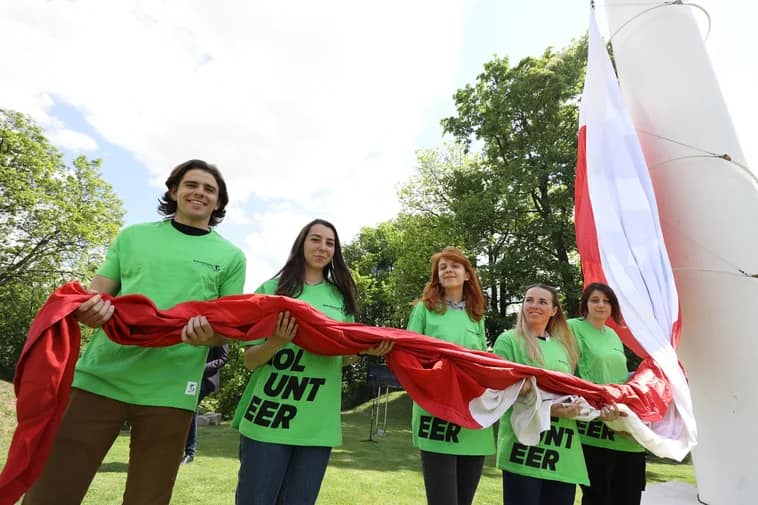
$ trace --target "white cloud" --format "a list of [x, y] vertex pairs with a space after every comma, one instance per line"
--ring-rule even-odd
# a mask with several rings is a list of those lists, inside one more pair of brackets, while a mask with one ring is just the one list
[[94, 151], [98, 149], [97, 143], [93, 138], [86, 134], [65, 128], [59, 128], [55, 129], [48, 129], [45, 134], [54, 145], [77, 152], [82, 151]]
[[272, 277], [284, 264], [288, 257], [291, 246], [302, 227], [313, 218], [305, 218], [300, 213], [284, 210], [277, 210], [264, 212], [253, 216], [254, 221], [258, 223], [257, 230], [247, 235], [243, 249], [247, 257], [247, 269], [246, 290], [251, 293], [264, 281]]

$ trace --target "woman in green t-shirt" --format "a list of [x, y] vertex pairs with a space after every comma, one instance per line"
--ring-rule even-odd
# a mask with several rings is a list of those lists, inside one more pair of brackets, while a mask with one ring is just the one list
[[[427, 501], [429, 505], [468, 505], [472, 503], [481, 475], [485, 456], [495, 452], [493, 431], [491, 427], [479, 430], [466, 428], [433, 416], [414, 403], [412, 417], [413, 445], [420, 450]], [[484, 300], [477, 277], [468, 259], [457, 248], [449, 247], [431, 257], [431, 277], [425, 288], [421, 299], [414, 308], [409, 319], [408, 330], [438, 338], [471, 349], [485, 351], [487, 346], [484, 330]]]
[[[591, 485], [582, 485], [583, 494], [582, 505], [639, 505], [645, 485], [645, 450], [627, 435], [613, 432], [601, 420], [611, 420], [619, 414], [613, 405], [603, 409], [601, 419], [587, 423], [577, 422]], [[622, 319], [618, 299], [610, 287], [601, 283], [592, 283], [584, 289], [580, 302], [581, 318], [569, 320], [569, 324], [577, 340], [580, 354], [577, 373], [582, 378], [597, 384], [616, 384], [625, 382], [628, 377], [627, 361], [622, 342], [614, 330], [605, 324], [610, 318], [620, 326]]]
[[[342, 357], [313, 354], [292, 343], [298, 327], [295, 319], [286, 312], [280, 314], [273, 335], [266, 339], [252, 342], [245, 351], [245, 364], [253, 373], [236, 411], [233, 423], [241, 433], [239, 454], [240, 460], [236, 498], [236, 505], [263, 505], [312, 504], [316, 501], [332, 448], [342, 443], [340, 415]], [[352, 322], [358, 310], [355, 285], [343, 258], [337, 231], [331, 223], [318, 219], [307, 224], [297, 236], [285, 265], [275, 276], [257, 289], [255, 293], [283, 295], [304, 301], [332, 319], [343, 322]], [[392, 342], [386, 341], [362, 353], [379, 356], [391, 351]]]
[[[573, 505], [577, 484], [589, 484], [584, 459], [575, 421], [571, 419], [580, 413], [578, 402], [552, 404], [550, 429], [542, 433], [539, 444], [534, 446], [525, 446], [517, 441], [511, 422], [511, 409], [506, 412], [499, 424], [496, 465], [503, 472], [503, 501], [505, 505]], [[568, 326], [557, 297], [556, 288], [542, 284], [535, 284], [527, 288], [517, 322], [516, 328], [502, 333], [496, 340], [493, 352], [510, 361], [569, 374], [574, 372], [578, 357], [576, 341]]]

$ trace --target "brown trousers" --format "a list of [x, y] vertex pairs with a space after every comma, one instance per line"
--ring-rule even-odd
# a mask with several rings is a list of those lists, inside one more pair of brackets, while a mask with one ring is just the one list
[[131, 427], [130, 450], [126, 485], [123, 500], [123, 505], [162, 505], [169, 504], [179, 465], [182, 457], [192, 415], [192, 411], [168, 407], [141, 406], [122, 402], [74, 388], [67, 408], [56, 436], [50, 456], [40, 476], [24, 498], [22, 505], [77, 505], [81, 503], [96, 473], [124, 423], [128, 421]]

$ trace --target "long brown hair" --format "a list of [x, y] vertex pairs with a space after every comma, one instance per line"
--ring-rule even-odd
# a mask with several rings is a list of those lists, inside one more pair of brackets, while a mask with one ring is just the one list
[[[546, 330], [551, 338], [557, 338], [562, 342], [567, 351], [569, 358], [572, 371], [575, 369], [578, 359], [578, 348], [576, 340], [568, 325], [565, 315], [559, 302], [557, 290], [553, 287], [542, 283], [537, 283], [527, 287], [524, 292], [524, 299], [529, 289], [538, 288], [548, 291], [551, 295], [552, 306], [556, 309], [556, 313], [549, 319]], [[523, 301], [518, 316], [515, 334], [525, 343], [529, 358], [533, 361], [544, 365], [542, 353], [537, 342], [537, 336], [530, 333], [526, 321], [524, 310], [524, 305]]]
[[606, 296], [611, 306], [611, 318], [617, 325], [622, 325], [622, 318], [618, 299], [612, 288], [605, 284], [597, 282], [595, 282], [586, 286], [583, 291], [580, 301], [580, 311], [583, 317], [587, 318], [588, 312], [588, 307], [589, 299], [594, 291], [598, 291]]
[[463, 296], [466, 306], [466, 310], [470, 318], [475, 321], [480, 321], [484, 313], [484, 299], [477, 275], [468, 259], [461, 251], [454, 247], [447, 247], [442, 251], [431, 256], [431, 276], [423, 292], [422, 301], [428, 310], [443, 314], [448, 309], [444, 301], [445, 290], [440, 282], [438, 269], [440, 260], [444, 259], [461, 264], [470, 278], [463, 283]]
[[293, 243], [288, 260], [279, 272], [273, 277], [279, 277], [279, 282], [276, 294], [296, 298], [302, 293], [303, 288], [306, 264], [304, 254], [304, 244], [310, 230], [315, 225], [323, 225], [333, 230], [335, 243], [332, 261], [323, 268], [323, 276], [326, 281], [334, 285], [342, 295], [347, 313], [356, 316], [359, 310], [355, 283], [343, 257], [339, 236], [335, 227], [332, 223], [322, 219], [315, 219], [303, 227]]

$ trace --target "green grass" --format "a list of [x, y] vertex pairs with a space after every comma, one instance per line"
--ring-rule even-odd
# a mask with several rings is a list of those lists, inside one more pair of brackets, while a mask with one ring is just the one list
[[[411, 445], [410, 420], [411, 402], [404, 393], [394, 393], [390, 396], [385, 436], [372, 436], [375, 442], [368, 442], [371, 410], [371, 403], [343, 413], [343, 428], [344, 444], [333, 451], [318, 501], [322, 505], [372, 505], [376, 504], [413, 505], [426, 503], [418, 453]], [[237, 454], [238, 434], [225, 423], [218, 427], [201, 427], [195, 462], [181, 467], [174, 490], [172, 504], [180, 505], [211, 504], [233, 504], [238, 466]], [[120, 504], [126, 475], [128, 456], [128, 433], [122, 433], [105, 459], [83, 503], [89, 505]], [[648, 464], [648, 483], [678, 480], [694, 483], [693, 466], [653, 458]], [[12, 390], [8, 384], [0, 382], [0, 466], [5, 461], [14, 423]], [[501, 503], [501, 472], [494, 467], [494, 458], [488, 458], [474, 503], [480, 505]], [[581, 500], [579, 491], [575, 504]]]

